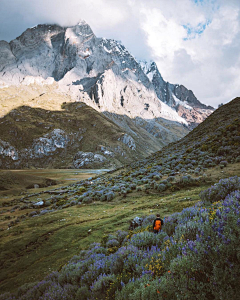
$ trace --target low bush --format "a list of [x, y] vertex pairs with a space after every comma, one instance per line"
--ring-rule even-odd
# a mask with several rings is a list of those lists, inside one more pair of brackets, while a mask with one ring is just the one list
[[106, 194], [106, 199], [108, 202], [112, 201], [115, 197], [115, 193], [114, 192], [110, 192]]
[[240, 177], [234, 176], [236, 177], [232, 177], [225, 179], [220, 180], [219, 182], [208, 189], [200, 193], [200, 197], [203, 202], [211, 202], [211, 203], [216, 201], [223, 200], [227, 195], [233, 191], [238, 190], [240, 189]]
[[93, 283], [90, 288], [91, 290], [91, 292], [95, 299], [103, 299], [104, 295], [105, 293], [106, 295], [107, 290], [114, 281], [115, 281], [116, 277], [116, 276], [112, 274], [108, 275], [104, 274], [101, 274]]
[[166, 186], [165, 184], [161, 183], [157, 186], [158, 191], [161, 191], [159, 192], [165, 191], [167, 187]]
[[175, 177], [173, 176], [169, 176], [167, 179], [167, 181], [172, 182], [176, 181], [175, 180]]
[[118, 247], [119, 245], [119, 241], [115, 239], [111, 239], [106, 242], [106, 247], [109, 248], [114, 247]]
[[224, 165], [222, 166], [226, 167], [228, 163], [227, 161], [222, 161], [221, 160], [220, 165]]
[[92, 203], [93, 201], [94, 200], [90, 197], [84, 197], [82, 200], [83, 203], [88, 204]]

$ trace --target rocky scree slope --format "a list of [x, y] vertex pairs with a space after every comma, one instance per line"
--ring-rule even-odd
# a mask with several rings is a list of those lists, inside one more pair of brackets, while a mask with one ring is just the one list
[[[172, 85], [163, 80], [157, 68], [156, 64], [152, 63], [148, 66], [136, 60], [121, 43], [113, 40], [96, 37], [88, 24], [82, 22], [72, 27], [62, 27], [55, 25], [41, 25], [28, 29], [19, 37], [9, 43], [0, 41], [0, 85], [4, 87], [14, 85], [26, 85], [35, 84], [40, 85], [57, 83], [57, 90], [69, 95], [76, 101], [81, 101], [104, 113], [115, 122], [115, 114], [129, 117], [128, 123], [136, 118], [144, 119], [143, 124], [138, 122], [138, 126], [142, 126], [152, 135], [161, 135], [162, 125], [162, 119], [165, 119], [187, 125], [191, 128], [197, 125], [212, 112], [212, 108], [201, 104], [189, 90], [182, 86]], [[128, 125], [124, 120], [121, 125], [134, 138]], [[184, 129], [181, 136], [187, 133]], [[145, 124], [150, 121], [150, 125]]]

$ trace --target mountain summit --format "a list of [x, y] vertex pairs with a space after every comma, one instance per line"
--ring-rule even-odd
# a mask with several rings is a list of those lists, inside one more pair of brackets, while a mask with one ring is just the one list
[[[61, 27], [57, 25], [41, 25], [28, 29], [19, 37], [9, 43], [2, 41], [0, 45], [0, 79], [7, 84], [26, 84], [34, 82], [39, 77], [45, 80], [50, 77], [59, 83], [59, 87], [76, 99], [83, 101], [97, 110], [126, 115], [132, 118], [140, 116], [149, 119], [161, 117], [167, 119], [194, 126], [202, 121], [213, 109], [204, 105], [197, 100], [193, 93], [181, 85], [174, 85], [164, 81], [154, 61], [148, 66], [138, 62], [128, 51], [125, 47], [115, 40], [101, 38], [97, 38], [90, 27], [86, 22], [82, 21], [74, 27]], [[163, 103], [167, 104], [171, 109], [167, 108]]]
[[[0, 40], [0, 91], [1, 117], [7, 116], [10, 110], [22, 105], [47, 109], [53, 105], [53, 109], [61, 109], [62, 102], [83, 102], [105, 116], [110, 122], [114, 122], [118, 127], [117, 132], [122, 131], [122, 136], [117, 139], [125, 145], [133, 152], [129, 157], [134, 157], [136, 152], [142, 157], [159, 149], [170, 142], [175, 141], [187, 134], [190, 130], [203, 121], [213, 110], [197, 100], [192, 91], [181, 85], [174, 85], [164, 81], [155, 63], [138, 62], [122, 44], [115, 40], [96, 37], [91, 28], [86, 22], [82, 21], [75, 26], [69, 27], [63, 27], [56, 25], [39, 25], [28, 29], [20, 36], [9, 43]], [[55, 132], [66, 133], [67, 127], [65, 123], [60, 125], [50, 124], [53, 131], [49, 130], [38, 131], [41, 126], [36, 126], [36, 131], [28, 149], [35, 147], [36, 138], [48, 138], [54, 140]], [[5, 135], [0, 137], [1, 144], [0, 153], [15, 153], [11, 157], [19, 157], [17, 148], [12, 149], [11, 140], [5, 129]], [[89, 148], [80, 144], [77, 149], [94, 152], [99, 148], [99, 144], [89, 143]], [[44, 148], [41, 152], [49, 156], [49, 151]], [[111, 151], [120, 145], [115, 143]], [[71, 153], [67, 165], [71, 164]], [[11, 117], [11, 123], [17, 121]], [[15, 124], [16, 128], [18, 133], [19, 126]], [[11, 116], [19, 113], [15, 111]], [[21, 166], [20, 159], [17, 166]], [[50, 108], [49, 115], [53, 114]], [[20, 144], [24, 144], [23, 139]]]

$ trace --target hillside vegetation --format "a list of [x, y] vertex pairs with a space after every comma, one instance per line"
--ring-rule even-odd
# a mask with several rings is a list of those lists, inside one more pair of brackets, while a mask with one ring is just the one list
[[[4, 242], [1, 248], [2, 291], [13, 291], [17, 286], [27, 283], [12, 294], [4, 294], [0, 299], [226, 299], [226, 294], [229, 298], [237, 299], [240, 261], [239, 250], [240, 167], [240, 117], [239, 97], [219, 109], [199, 127], [192, 131], [184, 140], [170, 145], [146, 159], [89, 180], [61, 187], [23, 195], [12, 200], [2, 202], [2, 225], [1, 238]], [[162, 232], [156, 236], [152, 232], [152, 222], [157, 211], [166, 219]], [[132, 231], [128, 227], [130, 221], [137, 216], [142, 218], [141, 226]]]

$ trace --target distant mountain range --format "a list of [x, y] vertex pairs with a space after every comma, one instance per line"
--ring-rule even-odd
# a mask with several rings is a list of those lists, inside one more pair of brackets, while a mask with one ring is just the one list
[[[9, 43], [0, 40], [0, 102], [2, 122], [5, 126], [4, 133], [0, 133], [0, 157], [3, 168], [14, 167], [26, 167], [26, 157], [31, 152], [32, 166], [40, 166], [47, 167], [51, 159], [51, 167], [86, 167], [85, 162], [74, 163], [74, 158], [80, 152], [84, 155], [90, 152], [94, 155], [103, 154], [104, 165], [116, 166], [123, 163], [123, 157], [127, 162], [135, 157], [143, 157], [184, 136], [212, 113], [214, 109], [201, 103], [190, 90], [181, 85], [175, 85], [164, 81], [155, 63], [138, 61], [129, 53], [125, 47], [115, 40], [100, 38], [96, 37], [88, 24], [82, 22], [72, 27], [61, 27], [57, 25], [41, 25], [28, 29], [19, 37]], [[117, 126], [120, 135], [115, 139], [109, 136], [109, 140], [116, 141], [118, 145], [109, 141], [107, 146], [116, 157], [115, 163], [110, 164], [108, 155], [101, 153], [99, 146], [105, 141], [101, 137], [95, 138], [95, 134], [87, 137], [92, 141], [85, 144], [80, 140], [75, 143], [74, 151], [68, 149], [69, 158], [61, 163], [54, 163], [54, 158], [56, 153], [61, 156], [67, 148], [55, 146], [51, 151], [45, 149], [45, 144], [41, 144], [42, 157], [46, 157], [41, 161], [30, 149], [35, 148], [36, 140], [48, 138], [54, 141], [56, 132], [68, 135], [86, 129], [86, 124], [95, 122], [90, 118], [85, 125], [79, 124], [70, 132], [66, 123], [55, 122], [53, 111], [60, 110], [63, 102], [83, 102], [105, 116], [104, 122], [97, 125], [104, 128], [106, 121]], [[48, 120], [51, 119], [51, 126], [41, 131], [39, 125], [35, 122], [37, 130], [33, 135], [28, 130], [28, 150], [18, 149], [19, 143], [16, 143], [24, 127], [17, 120], [24, 110], [18, 110], [22, 105], [48, 110]], [[11, 127], [6, 127], [5, 120], [11, 118]], [[88, 164], [88, 168], [96, 165], [94, 159]], [[24, 145], [26, 137], [22, 135], [20, 144]], [[15, 136], [13, 142], [12, 127], [16, 127]], [[69, 117], [71, 122], [77, 110]], [[116, 147], [122, 149], [114, 152]], [[128, 152], [124, 150], [127, 144]], [[71, 106], [79, 109], [79, 106]], [[65, 149], [61, 154], [61, 149]]]

